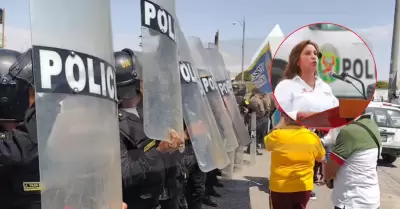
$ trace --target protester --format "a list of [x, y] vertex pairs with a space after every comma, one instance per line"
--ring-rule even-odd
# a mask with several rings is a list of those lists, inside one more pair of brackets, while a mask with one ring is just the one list
[[[256, 141], [257, 147], [262, 147], [260, 146], [261, 144], [265, 133], [263, 129], [268, 127], [264, 126], [266, 118], [265, 115], [265, 107], [264, 105], [262, 92], [259, 89], [255, 88], [252, 90], [252, 94], [250, 98], [250, 102], [249, 106], [251, 106], [253, 110], [256, 114]], [[250, 120], [251, 116], [251, 114], [247, 114], [248, 120], [248, 124], [251, 124]], [[250, 149], [251, 145], [248, 145], [246, 152], [246, 153], [250, 153]], [[259, 155], [263, 155], [257, 150], [256, 149], [256, 154]]]
[[324, 176], [325, 182], [329, 188], [333, 188], [332, 197], [332, 201], [336, 209], [362, 208], [363, 209], [378, 209], [380, 205], [380, 192], [377, 169], [377, 163], [380, 153], [380, 148], [382, 144], [378, 127], [369, 115], [362, 115], [356, 120], [341, 129], [338, 135], [329, 159], [324, 169]]
[[283, 112], [281, 120], [272, 132], [265, 137], [264, 141], [267, 150], [271, 152], [270, 183], [270, 209], [305, 209], [310, 198], [314, 186], [313, 182], [314, 166], [315, 161], [322, 162], [325, 158], [325, 151], [319, 137], [314, 133], [308, 129], [299, 125]]

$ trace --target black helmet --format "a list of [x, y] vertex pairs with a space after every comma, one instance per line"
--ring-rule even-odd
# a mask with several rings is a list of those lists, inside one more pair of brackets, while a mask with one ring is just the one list
[[14, 79], [18, 79], [24, 81], [28, 84], [32, 86], [34, 86], [34, 78], [32, 64], [32, 60], [33, 56], [32, 53], [32, 49], [29, 49], [21, 55], [16, 63], [12, 66], [10, 70], [10, 74]]
[[8, 49], [0, 49], [0, 77], [2, 78], [9, 73], [10, 67], [15, 63], [16, 63], [21, 54], [20, 52]]
[[240, 88], [239, 84], [232, 84], [232, 88], [234, 93], [236, 94], [239, 90]]
[[31, 60], [31, 50], [28, 50], [26, 53], [22, 54], [16, 51], [7, 49], [0, 49], [0, 120], [19, 121], [23, 119], [25, 112], [29, 107], [29, 88], [33, 85], [33, 81]]
[[247, 92], [247, 88], [246, 85], [242, 84], [239, 86], [239, 89], [237, 93], [237, 95], [244, 96], [245, 96]]
[[117, 90], [119, 99], [132, 98], [136, 96], [138, 91], [140, 87], [140, 81], [142, 78], [142, 68], [140, 64], [137, 59], [138, 52], [134, 52], [130, 49], [123, 49], [123, 50], [115, 52], [114, 53], [115, 60], [116, 78]]

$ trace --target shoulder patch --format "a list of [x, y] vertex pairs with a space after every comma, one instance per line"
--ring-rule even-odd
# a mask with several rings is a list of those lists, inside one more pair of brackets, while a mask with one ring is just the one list
[[23, 182], [23, 190], [27, 192], [40, 191], [43, 189], [40, 182]]
[[146, 152], [150, 149], [155, 146], [155, 140], [153, 140], [147, 144], [144, 148], [144, 152]]

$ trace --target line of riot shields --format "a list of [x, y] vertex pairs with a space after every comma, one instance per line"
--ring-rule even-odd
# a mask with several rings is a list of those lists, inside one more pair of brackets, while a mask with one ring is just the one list
[[[120, 100], [118, 78], [116, 74], [110, 15], [110, 0], [61, 1], [41, 0], [30, 0], [32, 50], [22, 55], [26, 60], [27, 56], [31, 61], [19, 60], [4, 77], [3, 82], [13, 86], [12, 80], [22, 80], [22, 73], [30, 63], [32, 83], [35, 93], [34, 106], [37, 124], [37, 146], [39, 163], [41, 203], [43, 209], [55, 208], [54, 205], [63, 205], [70, 196], [75, 197], [67, 203], [74, 208], [118, 208], [122, 199], [120, 143], [121, 131], [119, 110]], [[175, 10], [175, 0], [141, 0], [142, 51], [132, 51], [133, 61], [125, 63], [127, 68], [132, 65], [134, 70], [140, 64], [142, 77], [139, 89], [130, 89], [126, 91], [140, 91], [142, 112], [137, 113], [143, 121], [144, 137], [154, 140], [144, 147], [145, 153], [153, 144], [170, 140], [170, 131], [175, 130], [183, 141], [187, 132], [200, 170], [207, 173], [219, 168], [227, 179], [232, 178], [234, 171], [242, 170], [244, 159], [244, 147], [252, 143], [252, 139], [239, 110], [221, 53], [215, 48], [205, 48], [201, 39], [197, 37], [186, 37], [179, 25]], [[250, 160], [254, 163], [256, 149], [252, 149]], [[60, 193], [64, 193], [64, 198], [56, 198]], [[185, 147], [180, 147], [180, 152], [184, 152]], [[126, 71], [134, 76], [135, 72]]]

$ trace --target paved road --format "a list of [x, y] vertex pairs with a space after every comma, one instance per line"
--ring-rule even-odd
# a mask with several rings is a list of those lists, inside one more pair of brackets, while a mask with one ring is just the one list
[[[257, 161], [256, 166], [244, 165], [242, 172], [235, 173], [233, 180], [223, 180], [224, 188], [216, 188], [219, 193], [224, 196], [221, 198], [212, 198], [219, 204], [218, 208], [225, 209], [268, 209], [269, 200], [268, 189], [268, 182], [270, 159], [268, 153], [264, 152], [264, 156], [257, 156]], [[381, 189], [381, 205], [380, 209], [400, 209], [400, 159], [391, 166], [378, 166], [379, 178]], [[317, 199], [315, 200], [310, 200], [307, 209], [326, 209], [333, 208], [332, 204], [330, 200], [331, 191], [324, 186], [316, 187]], [[248, 159], [249, 160], [248, 156], [245, 156], [245, 165]], [[212, 207], [203, 207], [206, 209], [212, 209]]]

